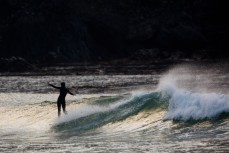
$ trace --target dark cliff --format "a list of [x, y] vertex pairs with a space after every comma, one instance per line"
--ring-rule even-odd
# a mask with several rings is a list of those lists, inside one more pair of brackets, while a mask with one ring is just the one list
[[0, 56], [3, 58], [9, 58], [13, 56], [22, 57], [30, 61], [51, 63], [60, 62], [79, 62], [105, 60], [133, 57], [135, 55], [144, 58], [143, 54], [157, 58], [163, 58], [179, 52], [184, 56], [192, 56], [192, 54], [206, 54], [208, 58], [216, 58], [226, 57], [228, 48], [229, 21], [227, 5], [224, 1], [210, 0], [140, 0], [57, 0], [0, 0]]

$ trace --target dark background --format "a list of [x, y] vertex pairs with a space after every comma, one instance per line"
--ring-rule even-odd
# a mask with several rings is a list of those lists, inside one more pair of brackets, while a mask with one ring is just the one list
[[228, 58], [228, 45], [229, 23], [228, 7], [225, 0], [0, 0], [0, 55], [2, 63], [10, 59], [13, 60], [17, 59], [32, 63], [45, 63], [50, 64], [74, 62], [91, 62], [115, 60], [119, 59], [146, 60], [164, 59], [169, 58], [174, 60], [183, 58], [206, 59], [215, 59]]

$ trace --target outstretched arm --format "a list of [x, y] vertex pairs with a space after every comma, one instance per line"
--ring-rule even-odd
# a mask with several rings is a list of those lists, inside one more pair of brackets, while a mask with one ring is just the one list
[[60, 87], [55, 86], [49, 83], [48, 85], [54, 87], [52, 88], [60, 89]]
[[72, 95], [75, 95], [73, 93], [68, 90], [68, 93]]

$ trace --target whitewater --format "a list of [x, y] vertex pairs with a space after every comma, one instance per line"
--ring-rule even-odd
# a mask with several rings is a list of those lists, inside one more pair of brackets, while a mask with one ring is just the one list
[[[0, 152], [229, 152], [229, 138], [229, 71], [225, 65], [221, 64], [201, 65], [189, 64], [183, 64], [172, 67], [164, 73], [151, 75], [124, 75], [78, 76], [0, 76], [0, 113], [1, 117], [0, 124]], [[66, 100], [68, 115], [63, 115], [58, 119], [57, 114], [56, 101], [59, 93], [47, 86], [47, 82], [53, 82], [57, 84], [64, 80], [68, 86], [72, 87], [73, 92], [78, 93], [74, 96], [67, 95]], [[79, 86], [87, 86], [93, 84], [93, 88], [105, 86], [110, 88], [97, 91], [89, 89], [77, 90]]]

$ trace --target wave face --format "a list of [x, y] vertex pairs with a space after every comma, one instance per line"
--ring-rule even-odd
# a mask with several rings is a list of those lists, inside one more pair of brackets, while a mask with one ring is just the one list
[[124, 99], [114, 102], [110, 101], [110, 103], [108, 102], [107, 101], [105, 106], [102, 98], [102, 100], [98, 100], [95, 104], [89, 104], [83, 105], [72, 111], [66, 116], [61, 117], [61, 118], [56, 121], [53, 127], [54, 130], [59, 131], [65, 132], [74, 131], [80, 132], [83, 130], [87, 130], [96, 128], [109, 123], [113, 123], [124, 120], [131, 116], [136, 115], [140, 112], [148, 110], [154, 111], [152, 109], [165, 108], [166, 102], [167, 104], [166, 99], [162, 96], [160, 92], [154, 92], [150, 93], [140, 93], [134, 94], [128, 99], [122, 100]]

